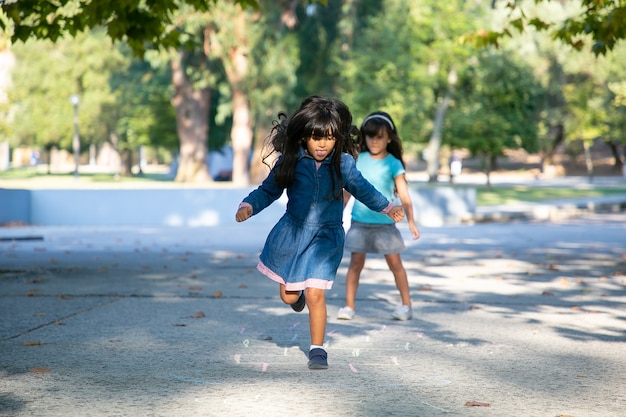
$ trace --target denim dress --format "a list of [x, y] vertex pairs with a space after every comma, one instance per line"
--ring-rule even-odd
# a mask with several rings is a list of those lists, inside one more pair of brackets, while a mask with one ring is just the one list
[[[274, 281], [285, 284], [287, 291], [303, 290], [307, 287], [326, 289], [331, 288], [343, 255], [344, 231], [342, 224], [343, 212], [343, 199], [333, 198], [339, 186], [336, 177], [333, 190], [331, 155], [319, 163], [301, 148], [295, 170], [294, 182], [287, 190], [288, 201], [285, 213], [271, 230], [266, 240], [257, 269]], [[372, 210], [382, 213], [391, 203], [366, 180], [357, 169], [354, 158], [346, 153], [341, 154], [341, 170], [345, 189]], [[273, 169], [260, 186], [249, 194], [243, 201], [251, 205], [254, 216], [282, 196], [283, 188], [276, 186]]]

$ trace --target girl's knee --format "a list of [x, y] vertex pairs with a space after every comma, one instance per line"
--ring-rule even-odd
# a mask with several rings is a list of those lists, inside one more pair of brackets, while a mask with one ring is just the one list
[[311, 305], [315, 306], [325, 303], [325, 290], [320, 289], [316, 288], [307, 288], [305, 296], [306, 301], [307, 305]]

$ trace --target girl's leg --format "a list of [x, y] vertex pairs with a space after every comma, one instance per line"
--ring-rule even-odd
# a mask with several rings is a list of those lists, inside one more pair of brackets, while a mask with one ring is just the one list
[[411, 302], [410, 292], [407, 274], [401, 259], [400, 254], [390, 254], [385, 256], [386, 261], [390, 269], [394, 276], [395, 282], [400, 294], [402, 300], [402, 304], [411, 307], [412, 303]]
[[316, 288], [307, 288], [306, 291], [305, 297], [309, 312], [309, 321], [310, 329], [311, 345], [315, 345], [322, 346], [324, 342], [325, 331], [327, 318], [327, 312], [325, 300], [325, 290]]
[[286, 291], [285, 286], [284, 284], [280, 284], [280, 289], [279, 287], [281, 301], [282, 300], [285, 304], [294, 304], [298, 300], [301, 291]]
[[345, 305], [355, 310], [355, 299], [359, 284], [360, 275], [364, 266], [366, 255], [365, 253], [352, 253], [351, 255], [349, 268], [346, 277], [346, 300]]

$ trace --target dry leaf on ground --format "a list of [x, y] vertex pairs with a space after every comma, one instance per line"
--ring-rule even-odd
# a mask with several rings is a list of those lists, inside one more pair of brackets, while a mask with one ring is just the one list
[[475, 401], [467, 401], [465, 404], [465, 406], [472, 407], [490, 407], [490, 404], [488, 403], [479, 402]]

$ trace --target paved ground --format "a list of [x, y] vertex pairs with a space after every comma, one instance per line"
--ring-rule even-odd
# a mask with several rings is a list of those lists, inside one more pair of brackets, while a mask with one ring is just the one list
[[[333, 289], [328, 292], [329, 318], [326, 341], [331, 369], [324, 371], [307, 370], [305, 352], [309, 345], [307, 313], [295, 313], [278, 301], [277, 286], [254, 270], [258, 254], [268, 230], [263, 226], [238, 225], [215, 228], [0, 228], [0, 416], [403, 416], [625, 417], [626, 405], [626, 212], [598, 213], [589, 210], [574, 217], [555, 217], [550, 221], [538, 221], [529, 216], [520, 221], [422, 229], [422, 239], [411, 243], [403, 257], [410, 276], [416, 318], [407, 322], [392, 321], [389, 315], [400, 299], [382, 257], [369, 258], [362, 279], [355, 321], [337, 321], [334, 316], [342, 305], [347, 256]], [[405, 223], [400, 227], [409, 240]]]

